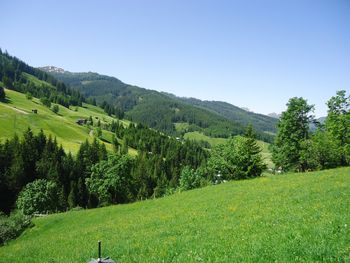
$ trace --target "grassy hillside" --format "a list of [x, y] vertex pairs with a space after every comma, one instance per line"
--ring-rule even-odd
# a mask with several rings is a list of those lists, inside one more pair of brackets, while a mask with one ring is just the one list
[[[25, 95], [12, 90], [5, 90], [7, 98], [7, 102], [0, 102], [0, 140], [3, 141], [8, 138], [12, 138], [15, 133], [20, 136], [29, 126], [35, 133], [42, 129], [45, 133], [57, 138], [58, 143], [63, 145], [64, 149], [73, 153], [77, 152], [81, 143], [87, 139], [92, 142], [94, 136], [92, 131], [93, 127], [90, 128], [76, 124], [76, 120], [92, 116], [94, 121], [111, 122], [112, 118], [105, 114], [102, 109], [85, 103], [82, 107], [72, 107], [69, 109], [59, 105], [59, 112], [56, 114], [42, 104], [38, 99], [34, 98], [31, 100], [26, 99]], [[110, 143], [112, 136], [111, 132], [104, 130], [103, 137], [108, 150], [113, 148]], [[33, 108], [38, 110], [37, 114], [32, 113]]]
[[[222, 138], [213, 138], [196, 131], [192, 132], [188, 132], [184, 134], [184, 138], [187, 139], [199, 141], [203, 141], [207, 142], [213, 147], [219, 144], [221, 144], [226, 143], [228, 139]], [[269, 149], [270, 144], [263, 141], [258, 140], [258, 144], [261, 148], [262, 152], [261, 153], [263, 158], [265, 162], [268, 166], [271, 169], [274, 165], [271, 159], [272, 155]], [[181, 125], [183, 124], [179, 125], [177, 126], [183, 126]]]
[[204, 134], [197, 131], [193, 131], [195, 132], [188, 132], [184, 134], [184, 138], [187, 139], [199, 141], [205, 141], [209, 143], [212, 147], [217, 145], [219, 144], [223, 144], [227, 142], [229, 140], [225, 138], [214, 138], [204, 135]]
[[165, 198], [90, 210], [63, 213], [35, 219], [33, 228], [29, 229], [19, 238], [0, 248], [0, 257], [2, 262], [76, 262], [86, 262], [92, 257], [96, 257], [96, 240], [103, 240], [103, 254], [108, 255], [118, 262], [350, 262], [350, 167], [325, 171], [312, 173], [278, 175], [242, 181], [238, 181], [176, 194]]

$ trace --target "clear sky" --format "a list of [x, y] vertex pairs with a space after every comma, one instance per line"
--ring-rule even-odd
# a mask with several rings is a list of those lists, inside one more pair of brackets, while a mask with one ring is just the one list
[[107, 1], [103, 0], [89, 1], [66, 0], [54, 1], [34, 1], [0, 0], [0, 47], [34, 66], [54, 65], [73, 72], [92, 71], [116, 77], [127, 83], [150, 89], [169, 92], [182, 96], [211, 100], [220, 100], [261, 113], [281, 112], [289, 98], [299, 96], [306, 98], [310, 104], [316, 104], [316, 116], [325, 116], [327, 110], [325, 103], [339, 89], [350, 90], [350, 0], [255, 0], [210, 0], [141, 0]]

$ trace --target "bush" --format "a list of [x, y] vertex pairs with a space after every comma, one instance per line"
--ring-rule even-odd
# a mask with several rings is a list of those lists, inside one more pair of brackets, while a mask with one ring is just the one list
[[199, 169], [195, 170], [190, 168], [191, 167], [185, 166], [181, 172], [179, 183], [180, 190], [188, 190], [198, 188], [209, 184], [209, 181], [205, 179], [205, 178], [203, 174]]
[[31, 226], [31, 217], [24, 215], [22, 212], [18, 211], [14, 211], [10, 216], [6, 216], [6, 215], [0, 213], [0, 245], [1, 245], [17, 237], [23, 232], [25, 228]]
[[26, 94], [25, 94], [27, 99], [30, 100], [32, 100], [33, 97], [31, 93], [30, 92], [26, 92]]
[[56, 115], [59, 111], [59, 106], [57, 105], [54, 105], [52, 106], [52, 110]]
[[20, 193], [16, 203], [17, 204], [17, 208], [21, 210], [25, 215], [31, 215], [35, 213], [47, 213], [54, 212], [58, 210], [60, 206], [59, 202], [60, 198], [60, 192], [56, 184], [56, 183], [42, 179], [38, 179], [26, 185]]
[[43, 97], [41, 98], [40, 99], [41, 103], [45, 106], [49, 108], [51, 107], [51, 102], [48, 98], [44, 97]]

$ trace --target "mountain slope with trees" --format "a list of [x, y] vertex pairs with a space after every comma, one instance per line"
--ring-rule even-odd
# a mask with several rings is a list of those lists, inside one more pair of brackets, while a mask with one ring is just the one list
[[68, 87], [63, 83], [42, 70], [32, 67], [28, 65], [19, 59], [4, 52], [0, 48], [0, 80], [5, 88], [28, 94], [28, 96], [34, 96], [45, 101], [46, 105], [50, 106], [50, 103], [56, 103], [65, 107], [74, 106], [81, 106], [85, 99], [79, 92]]
[[[211, 103], [206, 107], [207, 102], [203, 102], [204, 106], [181, 99], [171, 95], [126, 84], [116, 78], [106, 76], [91, 72], [85, 73], [75, 73], [58, 71], [52, 70], [52, 67], [44, 67], [40, 69], [46, 70], [61, 81], [82, 93], [87, 97], [101, 105], [105, 102], [116, 107], [125, 112], [125, 116], [131, 120], [145, 124], [152, 128], [160, 130], [169, 134], [180, 135], [176, 130], [174, 123], [188, 123], [191, 127], [191, 131], [198, 131], [212, 137], [216, 137], [227, 138], [233, 135], [244, 134], [245, 129], [248, 124], [252, 124], [257, 133], [257, 138], [271, 142], [273, 136], [265, 132], [274, 132], [276, 122], [271, 118], [262, 115], [246, 112], [242, 110], [236, 110], [235, 106], [223, 103], [214, 103], [213, 107]], [[224, 104], [224, 108], [220, 109]]]
[[261, 114], [250, 112], [226, 102], [218, 101], [209, 101], [205, 100], [203, 101], [195, 98], [191, 98], [177, 97], [171, 94], [167, 94], [171, 97], [176, 98], [186, 103], [217, 113], [217, 114], [233, 121], [238, 122], [246, 126], [250, 124], [254, 127], [255, 130], [263, 131], [272, 133], [276, 132], [277, 119]]

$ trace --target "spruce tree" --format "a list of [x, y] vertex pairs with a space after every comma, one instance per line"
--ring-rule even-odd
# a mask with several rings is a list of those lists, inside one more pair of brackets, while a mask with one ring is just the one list
[[1, 85], [0, 88], [0, 100], [1, 100], [5, 99], [6, 95], [3, 87]]

